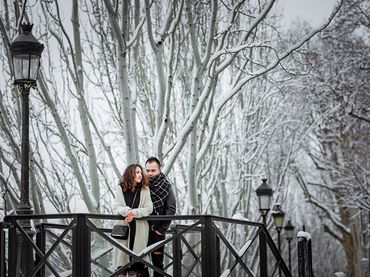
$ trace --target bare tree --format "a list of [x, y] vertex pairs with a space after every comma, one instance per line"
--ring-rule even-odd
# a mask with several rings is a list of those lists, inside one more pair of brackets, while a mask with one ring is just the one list
[[368, 231], [364, 226], [368, 221], [370, 184], [369, 179], [369, 148], [366, 142], [370, 130], [368, 120], [369, 116], [368, 103], [370, 103], [368, 74], [363, 65], [370, 46], [356, 32], [368, 32], [368, 28], [363, 22], [369, 22], [363, 11], [369, 8], [365, 1], [354, 1], [345, 4], [332, 26], [325, 30], [318, 41], [310, 45], [306, 56], [313, 63], [313, 68], [308, 78], [303, 81], [304, 87], [302, 91], [306, 94], [304, 100], [312, 110], [306, 114], [311, 117], [312, 133], [306, 140], [305, 149], [315, 167], [318, 172], [316, 181], [301, 169], [297, 169], [297, 179], [305, 194], [307, 201], [313, 205], [322, 216], [322, 223], [325, 231], [341, 244], [344, 250], [347, 262], [347, 275], [352, 276], [367, 276], [361, 265], [362, 258], [368, 258], [367, 239]]
[[[9, 44], [22, 19], [35, 22], [34, 33], [45, 45], [37, 92], [32, 97], [33, 162], [32, 167], [33, 204], [36, 212], [44, 212], [44, 202], [50, 203], [58, 213], [86, 209], [90, 212], [111, 212], [112, 189], [126, 164], [142, 161], [150, 155], [157, 155], [164, 163], [163, 172], [175, 180], [181, 213], [210, 213], [230, 216], [238, 212], [258, 221], [256, 207], [252, 197], [253, 189], [262, 176], [271, 179], [278, 196], [277, 201], [285, 201], [290, 177], [290, 166], [299, 151], [307, 131], [299, 120], [291, 119], [282, 87], [294, 76], [307, 73], [307, 68], [299, 66], [304, 56], [300, 51], [303, 46], [330, 24], [341, 3], [322, 26], [304, 32], [290, 40], [283, 40], [278, 17], [273, 11], [276, 0], [252, 1], [118, 1], [73, 1], [71, 7], [64, 1], [43, 1], [36, 2], [34, 7], [3, 4], [5, 9], [0, 15], [0, 30], [4, 47], [0, 61], [4, 68], [5, 83], [1, 83], [0, 119], [1, 145], [0, 159], [1, 187], [7, 186], [7, 201], [10, 207], [16, 206], [18, 196], [20, 153], [18, 145], [20, 120], [19, 101], [10, 83], [12, 72], [9, 51]], [[74, 208], [70, 203], [80, 198], [84, 204]], [[230, 239], [236, 243], [241, 243], [239, 238], [230, 232]], [[353, 116], [365, 116], [354, 112]]]

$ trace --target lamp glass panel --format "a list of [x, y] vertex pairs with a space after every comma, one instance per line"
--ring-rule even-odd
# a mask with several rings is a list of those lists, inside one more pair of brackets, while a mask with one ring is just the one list
[[30, 55], [30, 74], [28, 79], [35, 80], [37, 79], [37, 75], [39, 66], [39, 63], [40, 57], [36, 55]]
[[14, 55], [13, 58], [14, 72], [15, 76], [15, 80], [19, 80], [28, 79], [29, 65], [29, 55], [23, 54], [19, 54], [21, 55]]
[[270, 206], [271, 196], [261, 195], [263, 196], [259, 196], [260, 203], [260, 207], [258, 207], [262, 210], [269, 210], [270, 208]]
[[287, 239], [293, 239], [294, 233], [294, 229], [290, 230], [286, 230], [285, 229], [286, 233], [285, 235]]
[[284, 217], [280, 215], [278, 216], [276, 216], [274, 217], [275, 225], [276, 228], [282, 228], [283, 226], [284, 221]]

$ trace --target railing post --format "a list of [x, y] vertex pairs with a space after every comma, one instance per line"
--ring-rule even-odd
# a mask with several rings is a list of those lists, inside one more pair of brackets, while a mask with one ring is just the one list
[[268, 273], [267, 256], [267, 245], [265, 233], [264, 234], [265, 230], [263, 227], [259, 234], [259, 241], [260, 259], [260, 276], [263, 277], [268, 277]]
[[205, 277], [215, 276], [219, 276], [219, 272], [216, 271], [219, 267], [217, 264], [217, 256], [216, 245], [217, 243], [216, 238], [216, 234], [215, 230], [212, 225], [212, 217], [207, 215], [203, 217], [203, 227], [201, 232], [201, 236], [202, 268], [202, 276]]
[[[17, 264], [17, 260], [20, 261], [20, 259], [17, 259], [17, 252], [18, 254], [17, 248], [18, 242], [18, 238], [15, 225], [14, 224], [14, 220], [12, 220], [8, 229], [8, 276], [15, 276], [19, 276], [20, 266], [20, 264]], [[18, 275], [17, 274], [18, 271]]]
[[[181, 277], [182, 275], [182, 256], [181, 241], [181, 237], [178, 237], [174, 239], [172, 243], [173, 253], [173, 276], [176, 277]], [[173, 224], [171, 227], [173, 234], [174, 235], [178, 234], [177, 225]]]
[[221, 261], [220, 244], [220, 239], [217, 235], [216, 237], [216, 254], [217, 252], [216, 258], [217, 272], [217, 276], [220, 276], [221, 274]]
[[0, 222], [0, 277], [4, 277], [6, 276], [6, 272], [5, 255], [5, 231], [6, 225], [4, 222]]
[[[40, 223], [35, 225], [36, 233], [36, 244], [43, 254], [45, 254], [45, 251], [46, 237], [44, 225], [43, 223]], [[45, 265], [43, 265], [38, 271], [36, 275], [38, 277], [45, 277]], [[35, 261], [35, 265], [36, 265], [40, 262], [41, 258], [37, 253], [36, 256]]]
[[77, 214], [73, 219], [77, 221], [73, 229], [72, 250], [72, 277], [90, 277], [91, 269], [91, 233], [87, 225], [87, 216], [83, 214]]
[[311, 237], [309, 233], [300, 231], [297, 235], [298, 243], [298, 276], [301, 277], [313, 277], [312, 264], [312, 258], [311, 241]]

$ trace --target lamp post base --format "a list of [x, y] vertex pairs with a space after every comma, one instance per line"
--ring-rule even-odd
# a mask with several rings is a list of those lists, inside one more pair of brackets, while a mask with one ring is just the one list
[[[18, 271], [22, 272], [23, 276], [30, 276], [34, 268], [34, 255], [32, 246], [30, 242], [24, 234], [19, 231], [17, 231], [17, 239], [18, 243], [17, 252], [17, 273]], [[23, 226], [22, 227], [28, 236], [32, 241], [35, 234], [35, 232], [30, 228]]]

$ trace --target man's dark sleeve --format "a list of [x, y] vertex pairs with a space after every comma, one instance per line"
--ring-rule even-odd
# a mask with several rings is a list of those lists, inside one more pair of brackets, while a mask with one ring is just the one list
[[[176, 213], [176, 200], [174, 192], [173, 192], [172, 188], [171, 188], [164, 204], [164, 215], [175, 215]], [[164, 234], [169, 227], [171, 223], [171, 221], [166, 221], [161, 221], [160, 224], [157, 229], [160, 233]]]

